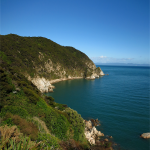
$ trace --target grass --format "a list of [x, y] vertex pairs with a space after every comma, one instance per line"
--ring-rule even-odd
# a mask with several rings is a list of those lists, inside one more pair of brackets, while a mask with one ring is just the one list
[[18, 130], [17, 126], [11, 126], [11, 127], [6, 125], [4, 126], [0, 126], [1, 137], [0, 142], [0, 149], [3, 150], [7, 149], [10, 150], [8, 149], [21, 150], [32, 150], [30, 149], [34, 150], [39, 146], [41, 142], [36, 143], [30, 140], [31, 139], [25, 136], [25, 138], [21, 132], [20, 134], [19, 128]]
[[[0, 69], [0, 78], [1, 76], [0, 84], [0, 88], [1, 92], [0, 97], [0, 117], [2, 121], [1, 126], [0, 124], [0, 129], [3, 133], [3, 137], [1, 141], [1, 145], [6, 145], [10, 148], [12, 145], [17, 148], [20, 149], [20, 144], [27, 143], [27, 145], [31, 145], [28, 143], [34, 142], [33, 146], [38, 146], [35, 148], [43, 147], [43, 150], [47, 148], [46, 146], [47, 144], [49, 149], [60, 149], [60, 144], [62, 141], [66, 142], [71, 139], [75, 141], [80, 145], [88, 145], [84, 136], [84, 126], [82, 117], [75, 111], [69, 108], [65, 105], [56, 103], [52, 97], [48, 97], [43, 95], [37, 88], [37, 87], [27, 80], [25, 76], [20, 73], [20, 68], [14, 67], [15, 60], [12, 60], [11, 55], [13, 52], [10, 51], [5, 47], [11, 54], [6, 58], [11, 60], [11, 64], [4, 60], [5, 59], [0, 59], [1, 64]], [[13, 137], [20, 139], [23, 139], [20, 141], [14, 140]], [[20, 44], [22, 41], [17, 40], [16, 44]], [[31, 138], [26, 140], [25, 136]], [[26, 61], [31, 61], [28, 57]], [[48, 56], [45, 53], [44, 58]], [[21, 40], [29, 40], [24, 38]], [[29, 45], [33, 45], [29, 41]], [[4, 51], [5, 55], [8, 52]], [[18, 53], [18, 54], [21, 59], [20, 53]], [[27, 49], [22, 49], [25, 51]]]

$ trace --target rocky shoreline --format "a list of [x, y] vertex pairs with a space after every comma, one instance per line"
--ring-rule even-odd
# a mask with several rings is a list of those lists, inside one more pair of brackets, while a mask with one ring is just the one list
[[[88, 120], [84, 120], [85, 126], [85, 133], [84, 131], [86, 139], [88, 140], [91, 145], [95, 145], [95, 141], [101, 138], [100, 137], [100, 136], [104, 136], [103, 132], [102, 134], [100, 130], [99, 132], [95, 127], [94, 125], [93, 127], [93, 124], [91, 120], [87, 121]], [[99, 120], [94, 121], [96, 122]]]
[[[108, 138], [104, 138], [104, 136], [103, 132], [102, 134], [100, 130], [99, 132], [96, 128], [96, 126], [99, 126], [100, 124], [99, 120], [97, 119], [92, 119], [90, 120], [84, 120], [85, 125], [85, 129], [84, 133], [86, 138], [89, 142], [91, 145], [91, 150], [102, 149], [100, 148], [105, 149], [113, 150], [113, 146], [116, 145], [114, 146], [118, 145], [109, 140], [112, 139], [112, 136], [108, 136]], [[102, 136], [103, 138], [101, 138]]]
[[[37, 85], [37, 87], [42, 93], [53, 92], [53, 89], [56, 87], [51, 84], [53, 84], [61, 81], [70, 80], [79, 79], [83, 79], [83, 77], [74, 77], [68, 76], [68, 78], [63, 78], [51, 80], [45, 79], [47, 78], [37, 76], [37, 77], [32, 78], [29, 76], [27, 77], [29, 81], [31, 81], [36, 87]], [[95, 74], [94, 74], [89, 77], [84, 78], [87, 79], [91, 79], [89, 80], [93, 79], [101, 77], [99, 76], [103, 76], [105, 75], [102, 70], [99, 75]]]

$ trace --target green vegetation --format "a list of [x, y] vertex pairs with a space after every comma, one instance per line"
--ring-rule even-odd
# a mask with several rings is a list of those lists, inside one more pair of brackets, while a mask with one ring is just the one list
[[[12, 133], [12, 136], [8, 136], [8, 138], [4, 140], [1, 139], [1, 145], [3, 145], [1, 148], [4, 149], [4, 144], [8, 148], [15, 147], [16, 149], [29, 149], [29, 147], [33, 149], [63, 149], [63, 143], [67, 143], [67, 141], [72, 139], [77, 142], [80, 147], [88, 147], [88, 143], [84, 135], [84, 125], [82, 117], [75, 111], [67, 107], [67, 105], [61, 104], [56, 103], [53, 97], [47, 96], [43, 94], [29, 81], [19, 71], [15, 70], [10, 64], [5, 61], [1, 59], [1, 65], [0, 70], [1, 74], [0, 87], [1, 92], [0, 99], [0, 118], [1, 122], [0, 131], [4, 130], [4, 128], [12, 129], [15, 125], [15, 129]], [[14, 140], [13, 137], [16, 133], [15, 133], [17, 129], [19, 133], [18, 138], [23, 140], [20, 141]], [[23, 146], [22, 148], [20, 146], [24, 145], [24, 142], [26, 147]], [[28, 143], [32, 143], [31, 145]], [[70, 145], [67, 146], [70, 147]]]
[[[0, 138], [0, 149], [4, 150], [7, 149], [26, 150], [33, 149], [45, 150], [58, 149], [58, 150], [65, 149], [75, 149], [74, 144], [78, 150], [89, 149], [89, 144], [84, 135], [84, 127], [83, 118], [75, 111], [63, 104], [59, 104], [55, 102], [53, 97], [47, 96], [41, 93], [34, 84], [26, 78], [30, 76], [32, 78], [39, 76], [50, 80], [64, 77], [75, 76], [79, 76], [86, 77], [92, 75], [93, 68], [88, 67], [95, 64], [83, 53], [72, 47], [61, 46], [54, 42], [48, 39], [40, 37], [23, 37], [12, 34], [8, 35], [0, 35], [1, 40], [0, 41], [1, 48], [0, 53], [0, 92], [1, 90], [0, 99], [0, 131], [2, 138]], [[96, 70], [99, 71], [100, 68]]]
[[[87, 63], [93, 64], [93, 63], [85, 54], [80, 51], [75, 49], [75, 48], [67, 46], [62, 46], [48, 39], [41, 37], [22, 37], [14, 34], [10, 34], [8, 35], [0, 35], [1, 43], [1, 47], [0, 56], [2, 60], [11, 65], [11, 66], [14, 70], [18, 70], [20, 73], [29, 75], [33, 78], [36, 75], [47, 78], [52, 79], [61, 78], [62, 74], [64, 77], [71, 76], [84, 76], [80, 74], [84, 72], [86, 73], [85, 70], [89, 69], [89, 74], [86, 75], [86, 76], [92, 73], [90, 69], [86, 63], [89, 62]], [[53, 69], [49, 70], [49, 66], [45, 64], [49, 64]], [[66, 74], [64, 75], [62, 70], [66, 70]], [[56, 69], [58, 65], [60, 65], [60, 69]], [[76, 69], [76, 73], [74, 72]]]

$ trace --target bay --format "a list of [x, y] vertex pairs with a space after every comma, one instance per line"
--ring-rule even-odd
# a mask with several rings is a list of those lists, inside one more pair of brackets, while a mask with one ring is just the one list
[[62, 81], [55, 84], [54, 93], [49, 93], [45, 94], [53, 97], [57, 103], [67, 104], [71, 108], [77, 111], [84, 119], [97, 118], [100, 120], [101, 125], [96, 128], [105, 134], [105, 136], [109, 135], [113, 136], [113, 141], [120, 145], [121, 149], [130, 150], [150, 150], [150, 139], [144, 139], [140, 138], [140, 134], [147, 132], [150, 132], [150, 78], [150, 67], [124, 66], [100, 66], [104, 73], [108, 75], [92, 80], [79, 79], [73, 80]]

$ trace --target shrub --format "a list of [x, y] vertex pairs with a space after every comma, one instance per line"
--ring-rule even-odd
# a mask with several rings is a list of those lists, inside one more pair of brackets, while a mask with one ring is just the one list
[[26, 95], [29, 99], [31, 103], [35, 104], [39, 101], [39, 97], [33, 90], [25, 88], [23, 88], [23, 90]]
[[23, 119], [19, 116], [18, 115], [14, 115], [12, 118], [13, 123], [19, 127], [21, 133], [23, 133], [25, 135], [30, 136], [31, 140], [35, 140], [34, 141], [37, 139], [38, 135], [38, 128], [31, 122], [26, 121], [28, 120]]
[[76, 113], [78, 112], [70, 108], [66, 108], [65, 111], [67, 113], [69, 122], [70, 122], [73, 128], [74, 132], [74, 138], [76, 141], [81, 140], [81, 142], [84, 138], [84, 130], [85, 126], [83, 122], [83, 119], [80, 114]]
[[13, 86], [8, 84], [4, 86], [5, 91], [8, 93], [12, 92], [13, 90]]
[[5, 116], [6, 113], [9, 112], [13, 114], [16, 114], [22, 117], [23, 118], [27, 118], [25, 117], [29, 116], [28, 112], [24, 109], [18, 106], [6, 106], [4, 107], [3, 107], [1, 111], [0, 116]]
[[39, 134], [37, 141], [39, 142], [42, 141], [42, 143], [40, 145], [41, 148], [44, 149], [56, 149], [60, 148], [59, 142], [58, 138], [57, 138], [54, 136], [50, 134]]
[[65, 110], [65, 109], [67, 105], [56, 103], [55, 106], [59, 108], [57, 109], [62, 111]]
[[10, 126], [14, 125], [11, 117], [12, 117], [12, 114], [8, 112], [7, 112], [5, 116], [3, 117], [2, 121], [1, 126], [7, 125]]
[[46, 100], [47, 104], [52, 105], [54, 105], [54, 98], [50, 96], [45, 96], [45, 102]]
[[69, 124], [67, 120], [64, 116], [61, 115], [57, 118], [56, 123], [55, 121], [52, 125], [52, 131], [56, 136], [57, 137], [61, 139], [65, 139], [63, 140], [67, 139], [67, 132], [69, 128]]
[[18, 84], [20, 86], [26, 87], [28, 84], [27, 82], [23, 81], [19, 81]]
[[34, 117], [30, 119], [33, 123], [34, 121], [34, 125], [35, 123], [38, 128], [40, 133], [49, 134], [50, 134], [50, 133], [44, 121], [43, 121], [37, 117]]
[[46, 99], [50, 101], [54, 102], [54, 98], [50, 96], [46, 96]]
[[112, 146], [112, 143], [111, 142], [107, 142], [104, 144], [105, 148], [108, 148]]
[[1, 75], [4, 71], [4, 70], [0, 65], [0, 77]]

